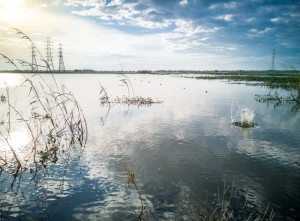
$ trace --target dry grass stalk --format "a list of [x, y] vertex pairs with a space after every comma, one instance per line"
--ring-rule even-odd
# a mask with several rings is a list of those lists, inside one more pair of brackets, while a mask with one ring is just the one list
[[105, 88], [100, 84], [100, 103], [103, 105], [109, 105], [110, 108], [113, 104], [123, 104], [141, 106], [149, 106], [153, 104], [158, 104], [163, 102], [161, 101], [155, 101], [151, 98], [149, 97], [145, 98], [140, 96], [134, 97], [127, 96], [112, 98], [109, 97], [107, 92]]
[[[71, 152], [79, 151], [79, 156], [87, 141], [87, 123], [79, 103], [71, 92], [60, 92], [58, 85], [52, 73], [51, 75], [53, 82], [47, 82], [40, 74], [30, 75], [23, 74], [24, 82], [18, 86], [26, 89], [28, 95], [26, 107], [22, 106], [18, 100], [12, 101], [10, 98], [9, 88], [6, 86], [6, 94], [1, 96], [2, 105], [5, 105], [4, 111], [3, 115], [8, 117], [1, 121], [0, 136], [1, 143], [6, 147], [2, 148], [0, 152], [0, 174], [5, 173], [14, 175], [15, 178], [29, 168], [34, 177], [37, 177], [39, 172], [44, 168], [56, 163], [59, 159], [65, 159], [64, 163], [69, 163], [70, 159], [65, 158], [65, 156], [72, 156]], [[25, 131], [30, 139], [26, 146], [18, 147], [13, 146], [12, 142], [14, 132], [20, 128]], [[17, 29], [15, 29], [22, 39], [26, 39], [32, 43], [40, 55], [43, 62], [49, 67], [49, 66], [29, 36]], [[11, 59], [1, 53], [0, 55], [9, 63], [13, 65], [18, 69], [17, 65]], [[54, 90], [49, 84], [55, 85]], [[15, 179], [11, 185], [14, 185]]]

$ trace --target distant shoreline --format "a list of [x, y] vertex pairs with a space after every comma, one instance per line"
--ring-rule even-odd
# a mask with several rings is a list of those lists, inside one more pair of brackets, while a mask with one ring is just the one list
[[211, 74], [215, 75], [238, 74], [260, 74], [258, 73], [271, 75], [286, 74], [300, 74], [300, 70], [225, 70], [203, 71], [199, 71], [193, 70], [195, 71], [183, 70], [176, 70], [160, 71], [162, 70], [156, 71], [94, 71], [78, 70], [66, 71], [62, 72], [54, 71], [53, 72], [47, 71], [34, 71], [34, 72], [27, 70], [0, 70], [0, 74], [3, 73], [9, 73], [16, 74], [20, 73], [31, 74], [156, 74], [160, 75], [173, 74]]

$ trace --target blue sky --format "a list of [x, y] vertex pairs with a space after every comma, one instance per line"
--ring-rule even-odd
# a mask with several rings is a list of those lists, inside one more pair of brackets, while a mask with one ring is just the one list
[[[57, 50], [59, 42], [63, 45], [65, 63], [66, 69], [89, 68], [97, 70], [140, 70], [144, 69], [153, 70], [238, 70], [242, 69], [251, 70], [265, 70], [270, 68], [272, 56], [272, 50], [276, 49], [275, 69], [286, 69], [290, 64], [300, 69], [300, 1], [277, 1], [273, 0], [265, 1], [259, 0], [237, 1], [169, 0], [56, 0], [52, 1], [40, 0], [0, 0], [0, 52], [5, 54], [14, 59], [20, 58], [31, 61], [30, 45], [15, 35], [11, 27], [19, 28], [28, 34], [44, 52], [46, 38], [50, 37], [53, 43], [54, 64], [58, 63]], [[7, 69], [11, 68], [1, 59], [0, 69]]]

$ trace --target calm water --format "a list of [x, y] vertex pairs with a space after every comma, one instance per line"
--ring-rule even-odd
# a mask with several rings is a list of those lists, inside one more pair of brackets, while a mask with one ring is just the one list
[[[105, 87], [109, 95], [113, 97], [127, 95], [127, 88], [123, 86], [118, 75], [98, 75], [79, 74], [75, 75], [56, 75], [56, 79], [63, 91], [65, 85], [78, 99], [88, 123], [88, 141], [80, 159], [69, 162], [68, 167], [60, 168], [60, 160], [41, 174], [37, 182], [31, 182], [32, 175], [26, 170], [18, 180], [17, 188], [9, 188], [13, 178], [2, 172], [0, 177], [1, 205], [0, 219], [5, 220], [36, 220], [40, 218], [54, 220], [137, 220], [137, 216], [131, 209], [139, 210], [140, 206], [138, 196], [133, 187], [129, 188], [124, 171], [118, 165], [124, 156], [134, 170], [147, 209], [152, 209], [156, 213], [145, 218], [151, 220], [200, 220], [199, 212], [205, 207], [208, 215], [212, 214], [215, 208], [221, 205], [223, 191], [228, 188], [223, 205], [227, 210], [226, 214], [232, 213], [235, 220], [246, 220], [250, 215], [250, 220], [263, 216], [269, 204], [268, 217], [272, 209], [275, 213], [275, 220], [300, 220], [300, 113], [291, 112], [292, 106], [286, 105], [275, 107], [271, 104], [259, 103], [254, 100], [255, 94], [267, 94], [270, 90], [265, 88], [238, 84], [231, 84], [225, 81], [214, 81], [190, 79], [171, 75], [128, 75], [134, 89], [134, 95], [153, 98], [164, 103], [147, 106], [132, 106], [116, 104], [109, 108], [100, 104], [99, 84]], [[26, 104], [27, 95], [24, 88], [17, 87], [23, 80], [22, 75], [2, 74], [0, 78], [0, 95], [5, 93], [4, 80], [10, 88], [10, 97], [21, 106]], [[230, 124], [241, 119], [241, 110], [245, 110], [258, 126], [248, 129], [243, 129]], [[14, 145], [20, 146], [30, 141], [23, 128], [15, 130]], [[1, 113], [1, 117], [5, 119], [5, 115]]]

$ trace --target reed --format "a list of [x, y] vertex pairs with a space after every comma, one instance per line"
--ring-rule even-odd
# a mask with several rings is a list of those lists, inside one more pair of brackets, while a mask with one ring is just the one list
[[[86, 119], [78, 102], [72, 93], [66, 89], [62, 93], [52, 72], [51, 77], [52, 81], [48, 81], [40, 74], [34, 74], [30, 75], [22, 74], [24, 81], [19, 85], [28, 95], [25, 105], [21, 105], [17, 99], [13, 101], [10, 97], [10, 88], [6, 85], [6, 93], [1, 96], [2, 105], [5, 105], [4, 111], [3, 115], [8, 117], [1, 121], [2, 123], [0, 134], [1, 143], [6, 144], [7, 148], [0, 151], [0, 174], [3, 172], [13, 175], [14, 179], [11, 185], [13, 188], [16, 178], [29, 168], [33, 178], [38, 177], [38, 173], [44, 168], [57, 163], [60, 159], [64, 159], [63, 167], [67, 165], [70, 161], [71, 152], [78, 151], [78, 157], [80, 157], [82, 151], [86, 144], [88, 131]], [[12, 145], [12, 139], [13, 132], [18, 128], [23, 128], [30, 138], [30, 142], [26, 146], [21, 148], [23, 150], [16, 151], [17, 147]], [[14, 29], [20, 37], [32, 43], [38, 52], [44, 65], [50, 69], [50, 66], [44, 58], [30, 37], [18, 29]], [[19, 70], [14, 61], [3, 54], [1, 55], [6, 61], [14, 66]], [[26, 65], [26, 62], [21, 63]]]
[[134, 187], [139, 197], [140, 202], [141, 206], [140, 210], [138, 214], [139, 221], [140, 220], [141, 220], [144, 213], [145, 208], [142, 196], [138, 186], [138, 182], [135, 178], [135, 173], [131, 168], [131, 163], [127, 163], [125, 157], [123, 157], [123, 159], [122, 163], [118, 163], [118, 165], [124, 169], [128, 180], [128, 187], [129, 185], [129, 188], [131, 183]]
[[[129, 106], [130, 105], [143, 106], [149, 106], [153, 104], [157, 104], [162, 103], [162, 101], [156, 100], [156, 101], [149, 97], [146, 98], [141, 96], [134, 96], [134, 91], [131, 83], [128, 77], [124, 74], [120, 75], [127, 77], [120, 80], [122, 81], [127, 88], [128, 94], [129, 95], [123, 95], [122, 97], [118, 97], [112, 98], [108, 96], [108, 93], [104, 86], [99, 83], [100, 91], [100, 103], [103, 105], [107, 105], [110, 107], [115, 104], [125, 104]], [[130, 87], [132, 92], [130, 94]]]

